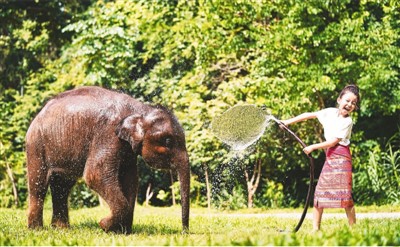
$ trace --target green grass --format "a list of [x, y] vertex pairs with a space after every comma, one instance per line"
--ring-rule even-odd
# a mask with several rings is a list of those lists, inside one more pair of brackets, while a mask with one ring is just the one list
[[[180, 207], [165, 208], [145, 207], [138, 206], [135, 212], [133, 234], [129, 235], [108, 234], [103, 232], [98, 225], [99, 220], [108, 214], [108, 209], [99, 207], [90, 209], [72, 210], [70, 213], [71, 229], [54, 229], [49, 226], [51, 215], [51, 209], [45, 209], [45, 227], [41, 230], [28, 230], [26, 226], [26, 210], [16, 209], [0, 209], [0, 245], [88, 245], [92, 246], [115, 245], [197, 245], [310, 245], [333, 245], [337, 246], [346, 245], [389, 245], [393, 246], [400, 245], [400, 219], [360, 219], [354, 228], [348, 228], [346, 218], [325, 218], [322, 223], [323, 230], [312, 234], [312, 219], [306, 218], [301, 229], [297, 233], [285, 232], [280, 231], [293, 229], [298, 222], [298, 218], [293, 219], [272, 217], [259, 217], [259, 213], [301, 212], [301, 209], [260, 210], [244, 210], [232, 212], [223, 212], [215, 210], [209, 213], [207, 209], [191, 208], [190, 234], [181, 234]], [[386, 207], [370, 207], [366, 208], [357, 208], [359, 212], [400, 212], [400, 208]], [[242, 218], [240, 214], [247, 214]]]

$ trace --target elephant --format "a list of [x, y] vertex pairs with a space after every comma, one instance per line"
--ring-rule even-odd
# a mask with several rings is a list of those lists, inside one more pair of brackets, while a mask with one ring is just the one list
[[78, 178], [82, 177], [87, 185], [101, 196], [110, 208], [110, 215], [102, 219], [99, 224], [105, 232], [132, 233], [134, 210], [138, 187], [138, 176], [137, 161], [139, 154], [148, 166], [157, 169], [171, 169], [177, 173], [180, 183], [183, 231], [189, 231], [190, 183], [190, 167], [185, 138], [184, 130], [172, 112], [165, 107], [158, 105], [146, 104], [124, 93], [95, 86], [83, 86], [59, 94], [47, 102], [31, 123], [26, 134], [26, 150], [29, 199], [28, 216], [28, 228], [34, 229], [43, 227], [43, 208], [45, 196], [49, 186], [51, 190], [53, 210], [51, 226], [60, 228], [69, 227], [68, 197], [71, 190]]

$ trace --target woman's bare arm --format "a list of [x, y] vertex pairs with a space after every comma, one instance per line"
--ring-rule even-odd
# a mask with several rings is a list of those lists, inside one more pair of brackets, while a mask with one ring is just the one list
[[310, 119], [316, 118], [317, 116], [316, 112], [305, 112], [307, 113], [303, 113], [295, 117], [285, 120], [281, 120], [281, 122], [287, 126], [291, 124], [299, 122]]

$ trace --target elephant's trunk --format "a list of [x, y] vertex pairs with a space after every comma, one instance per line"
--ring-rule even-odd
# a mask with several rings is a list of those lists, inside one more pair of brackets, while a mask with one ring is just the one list
[[189, 223], [190, 201], [190, 168], [188, 159], [186, 154], [186, 157], [178, 167], [177, 171], [178, 173], [180, 184], [181, 201], [182, 211], [182, 221], [183, 231], [185, 232], [189, 231]]

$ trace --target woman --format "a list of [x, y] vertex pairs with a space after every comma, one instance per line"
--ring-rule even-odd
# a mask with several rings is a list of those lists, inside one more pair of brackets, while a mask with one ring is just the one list
[[351, 132], [353, 124], [350, 114], [357, 109], [360, 102], [359, 88], [355, 85], [348, 85], [342, 90], [337, 99], [338, 104], [337, 108], [328, 108], [315, 112], [301, 114], [293, 118], [286, 120], [282, 120], [283, 124], [288, 125], [310, 119], [317, 118], [323, 126], [324, 130], [325, 141], [320, 143], [313, 144], [304, 148], [303, 151], [308, 154], [317, 149], [326, 149], [326, 159], [314, 194], [313, 227], [315, 231], [319, 230], [324, 207], [325, 208], [344, 208], [350, 225], [356, 224], [356, 218], [353, 199], [351, 194], [352, 190], [352, 161], [349, 147]]

